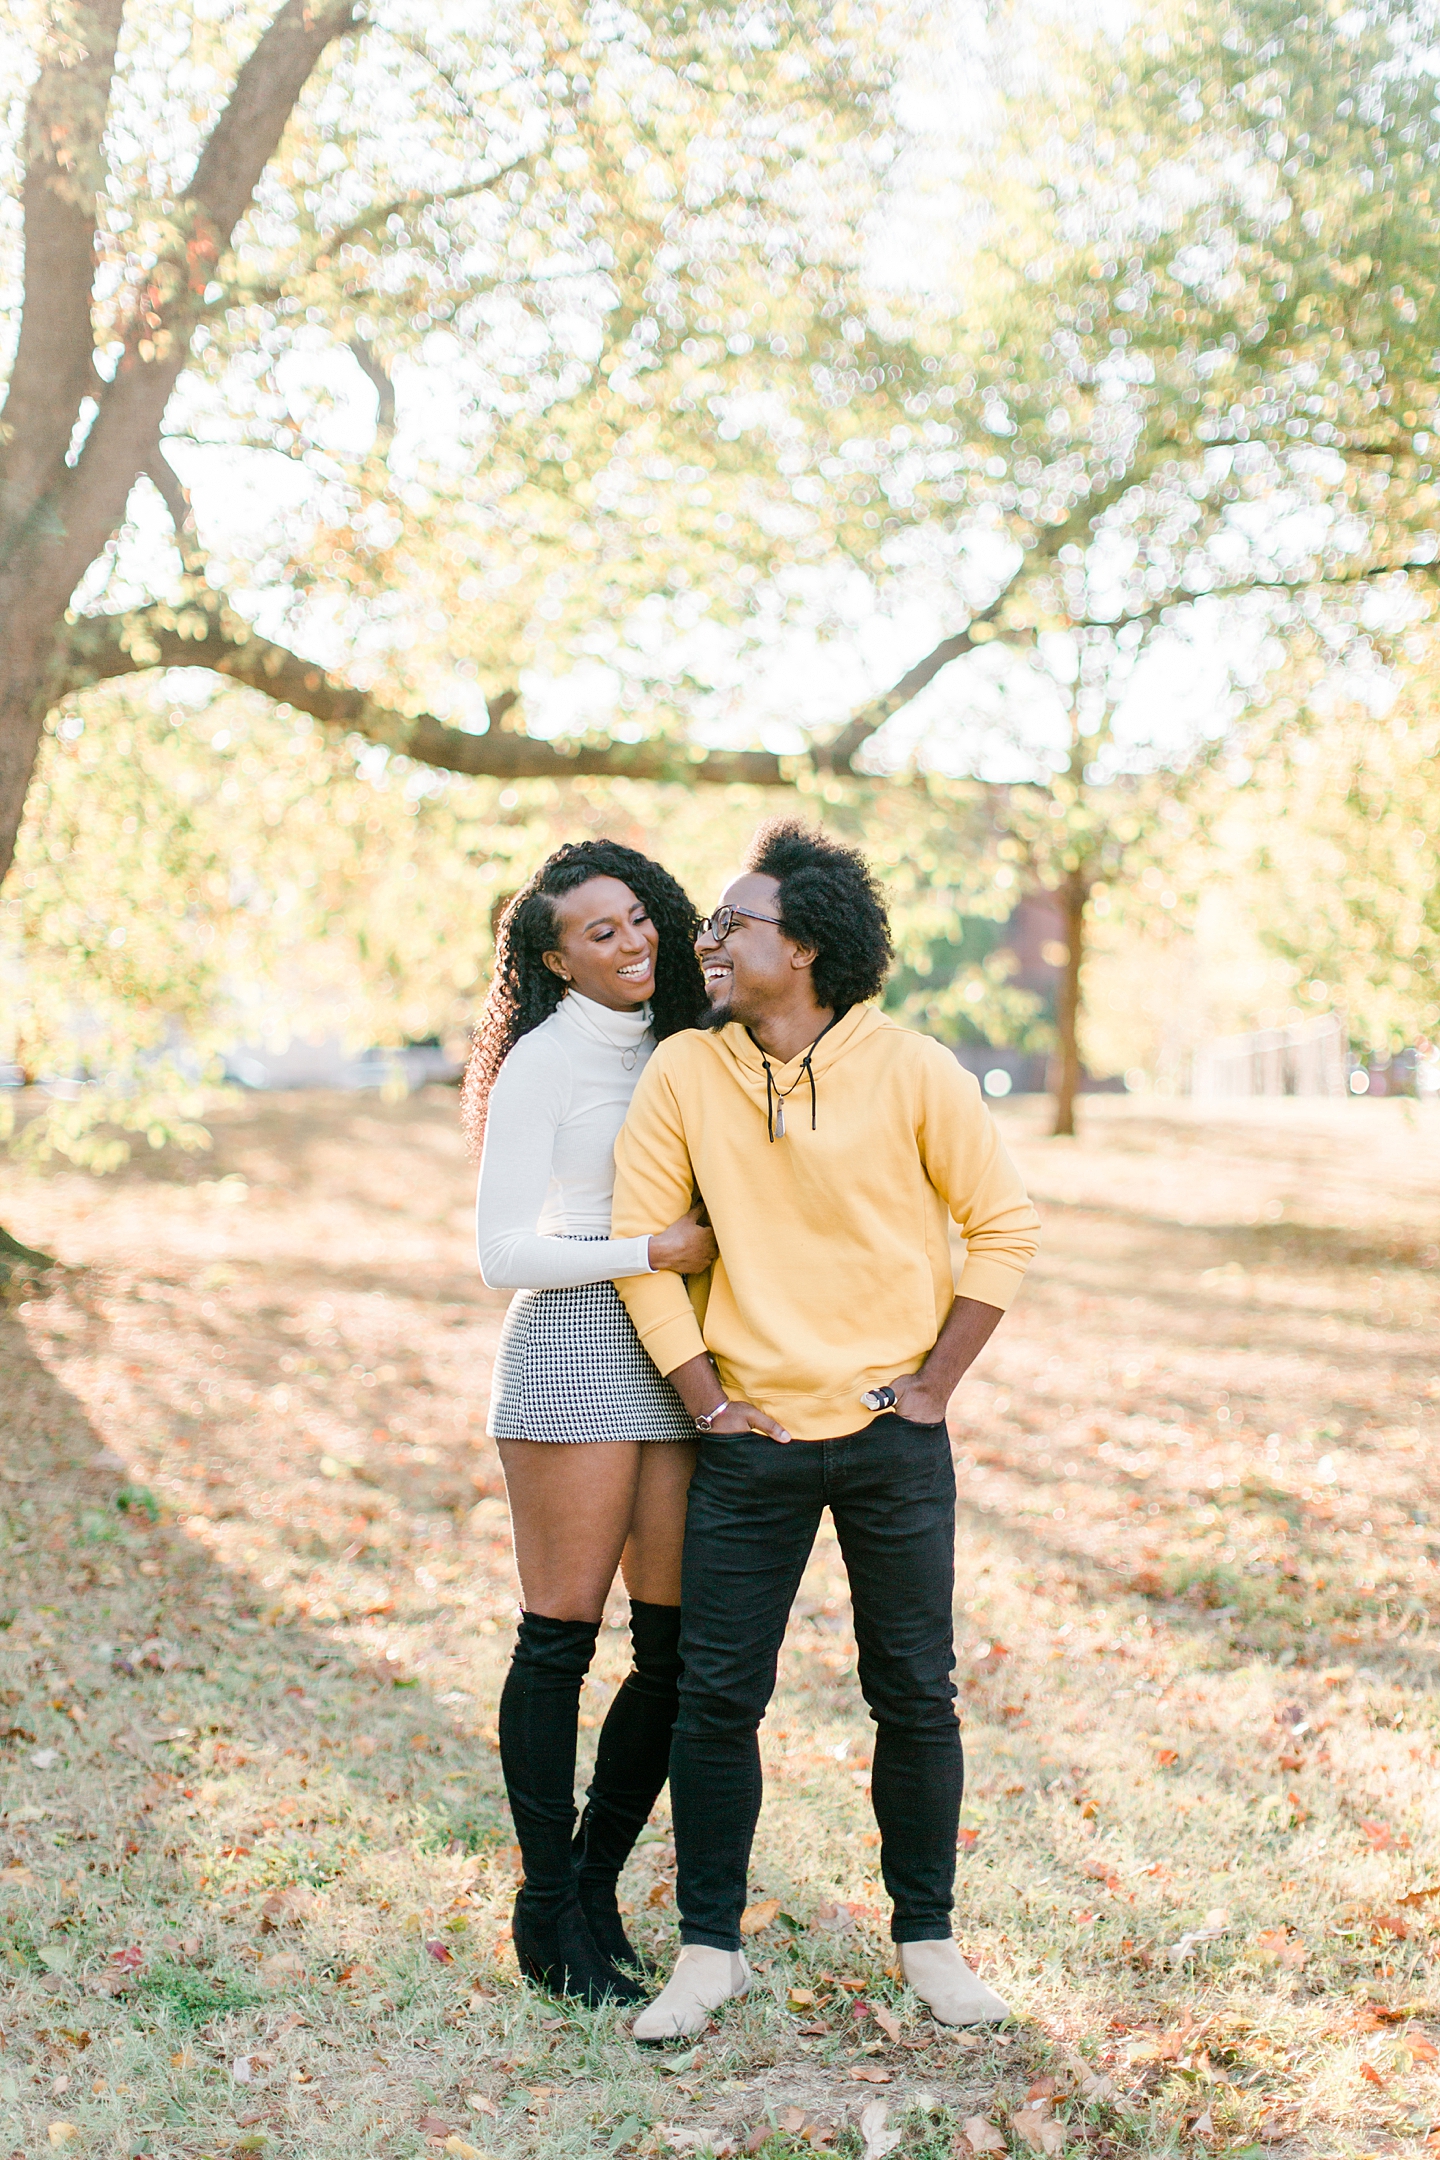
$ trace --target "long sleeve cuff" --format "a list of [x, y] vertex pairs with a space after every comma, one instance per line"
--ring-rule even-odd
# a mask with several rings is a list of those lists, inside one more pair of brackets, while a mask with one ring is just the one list
[[626, 1304], [646, 1352], [662, 1375], [668, 1375], [692, 1359], [706, 1354], [706, 1346], [698, 1321], [687, 1295], [679, 1309], [666, 1298], [660, 1311], [655, 1309], [656, 1301], [649, 1295], [627, 1296], [623, 1286], [620, 1293]]
[[967, 1258], [956, 1287], [956, 1296], [988, 1304], [1006, 1312], [1024, 1280], [1024, 1268], [1005, 1265], [994, 1259], [977, 1256]]
[[530, 1232], [493, 1237], [478, 1246], [482, 1278], [491, 1289], [543, 1289], [575, 1287], [651, 1274], [648, 1255], [648, 1234], [620, 1239], [584, 1239]]

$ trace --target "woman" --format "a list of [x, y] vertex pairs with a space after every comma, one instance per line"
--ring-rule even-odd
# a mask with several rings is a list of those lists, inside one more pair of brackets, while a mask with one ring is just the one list
[[[476, 1212], [480, 1266], [487, 1285], [517, 1289], [500, 1338], [489, 1424], [504, 1466], [524, 1609], [499, 1712], [500, 1755], [525, 1874], [512, 1922], [521, 1971], [548, 1988], [586, 1998], [644, 1999], [624, 1965], [636, 1961], [616, 1905], [616, 1878], [665, 1781], [679, 1672], [680, 1554], [696, 1430], [674, 1390], [655, 1372], [613, 1287], [614, 1278], [657, 1270], [703, 1272], [716, 1250], [696, 1210], [649, 1238], [610, 1239], [614, 1141], [655, 1040], [696, 1023], [707, 1002], [693, 947], [697, 917], [684, 891], [658, 864], [614, 842], [596, 840], [559, 848], [506, 909], [499, 928], [494, 980], [466, 1075], [463, 1110], [472, 1145], [484, 1141]], [[579, 1836], [573, 1836], [577, 1706], [617, 1564], [630, 1597], [634, 1666], [607, 1713]]]

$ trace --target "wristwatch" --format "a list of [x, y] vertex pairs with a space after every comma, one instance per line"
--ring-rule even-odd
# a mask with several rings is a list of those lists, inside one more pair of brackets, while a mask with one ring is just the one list
[[709, 1412], [695, 1417], [694, 1422], [696, 1429], [703, 1433], [713, 1432], [715, 1422], [730, 1406], [728, 1399], [721, 1402]]

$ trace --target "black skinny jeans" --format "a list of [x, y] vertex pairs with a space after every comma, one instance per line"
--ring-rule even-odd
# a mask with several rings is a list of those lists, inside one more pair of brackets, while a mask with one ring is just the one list
[[682, 1941], [738, 1950], [749, 1857], [763, 1793], [757, 1730], [774, 1689], [779, 1647], [825, 1505], [831, 1508], [850, 1583], [862, 1690], [877, 1728], [871, 1786], [886, 1888], [893, 1902], [892, 1936], [898, 1943], [949, 1938], [964, 1762], [953, 1685], [954, 1476], [947, 1431], [886, 1414], [853, 1436], [780, 1445], [755, 1435], [703, 1438], [688, 1500], [683, 1567], [680, 1699], [669, 1761]]

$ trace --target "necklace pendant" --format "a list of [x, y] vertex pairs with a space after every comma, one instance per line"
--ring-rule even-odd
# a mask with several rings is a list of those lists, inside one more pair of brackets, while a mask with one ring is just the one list
[[784, 1105], [782, 1100], [777, 1106], [775, 1125], [775, 1135], [777, 1139], [785, 1136], [786, 1131]]

